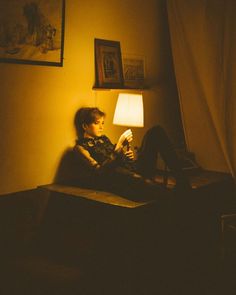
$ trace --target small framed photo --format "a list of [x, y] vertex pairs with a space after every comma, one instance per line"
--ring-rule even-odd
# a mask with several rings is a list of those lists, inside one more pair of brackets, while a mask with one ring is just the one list
[[0, 2], [0, 62], [8, 63], [31, 64], [36, 65], [59, 66], [63, 65], [64, 28], [65, 0], [36, 0], [32, 1], [24, 0], [4, 0]]
[[145, 58], [142, 56], [126, 55], [124, 56], [123, 57], [123, 67], [124, 85], [127, 87], [135, 87], [140, 88], [144, 87], [145, 71]]
[[121, 55], [120, 42], [118, 41], [112, 41], [100, 39], [95, 39], [95, 66], [96, 78], [95, 87], [102, 88], [123, 88], [124, 86], [123, 72]]

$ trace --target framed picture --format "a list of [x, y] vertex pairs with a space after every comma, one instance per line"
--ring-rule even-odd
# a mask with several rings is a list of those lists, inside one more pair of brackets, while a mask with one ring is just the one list
[[126, 55], [124, 56], [123, 57], [123, 67], [124, 83], [126, 87], [135, 87], [140, 88], [144, 87], [145, 71], [145, 58], [142, 56]]
[[65, 2], [64, 0], [36, 0], [32, 1], [26, 0], [0, 0], [0, 62], [17, 63], [56, 66], [63, 66], [64, 24]]
[[120, 42], [116, 41], [112, 41], [100, 39], [95, 39], [95, 66], [96, 78], [95, 87], [106, 88], [123, 88], [124, 85], [123, 74], [121, 55]]

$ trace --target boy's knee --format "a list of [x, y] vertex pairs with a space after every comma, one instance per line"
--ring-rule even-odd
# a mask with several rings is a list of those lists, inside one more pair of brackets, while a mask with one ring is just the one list
[[156, 135], [160, 135], [165, 134], [165, 130], [159, 125], [156, 125], [152, 127], [148, 130], [148, 133], [153, 134], [154, 136], [154, 134]]

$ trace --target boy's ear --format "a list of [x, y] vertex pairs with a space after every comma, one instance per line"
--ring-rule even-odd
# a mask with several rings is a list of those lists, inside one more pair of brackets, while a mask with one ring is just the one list
[[85, 131], [87, 128], [87, 124], [85, 123], [84, 124], [83, 122], [82, 127]]

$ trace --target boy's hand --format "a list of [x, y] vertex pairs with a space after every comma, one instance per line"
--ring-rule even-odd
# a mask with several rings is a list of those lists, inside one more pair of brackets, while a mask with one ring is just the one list
[[129, 159], [127, 160], [132, 160], [130, 161], [134, 160], [134, 154], [132, 150], [131, 149], [125, 152], [124, 151], [124, 155]]
[[133, 135], [131, 130], [129, 129], [125, 131], [120, 137], [116, 145], [116, 146], [115, 150], [120, 151], [126, 144], [131, 142], [133, 139]]

